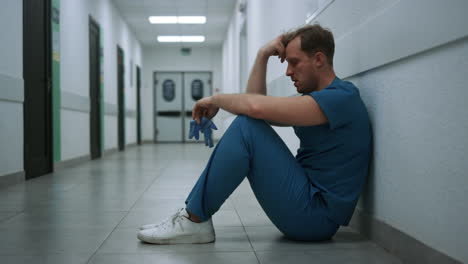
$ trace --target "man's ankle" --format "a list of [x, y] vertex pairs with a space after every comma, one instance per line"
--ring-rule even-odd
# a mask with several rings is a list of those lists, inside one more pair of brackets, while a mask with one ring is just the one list
[[197, 223], [201, 223], [201, 220], [195, 215], [190, 212], [186, 209], [185, 209], [187, 212], [189, 216], [189, 218], [187, 218], [193, 222]]

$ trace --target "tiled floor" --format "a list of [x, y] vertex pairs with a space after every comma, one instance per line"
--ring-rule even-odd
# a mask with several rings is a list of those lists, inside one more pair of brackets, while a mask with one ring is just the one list
[[300, 243], [286, 240], [272, 224], [258, 205], [247, 181], [242, 183], [213, 218], [217, 237], [216, 243], [200, 245], [152, 245], [139, 242], [136, 237], [137, 227], [143, 224], [154, 222], [166, 217], [177, 208], [184, 206], [183, 202], [205, 165], [212, 150], [200, 144], [161, 144], [130, 148], [123, 152], [107, 156], [97, 161], [92, 161], [77, 167], [62, 170], [0, 191], [0, 263], [199, 263], [381, 263], [400, 263], [400, 261], [375, 244], [348, 228], [341, 228], [332, 241], [320, 243]]

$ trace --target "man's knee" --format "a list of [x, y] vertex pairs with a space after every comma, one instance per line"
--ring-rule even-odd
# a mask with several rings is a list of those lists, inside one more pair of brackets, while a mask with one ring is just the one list
[[264, 120], [259, 119], [255, 119], [245, 115], [238, 115], [230, 125], [230, 129], [232, 129], [240, 131], [242, 136], [246, 137], [257, 136], [260, 134], [266, 133], [270, 132], [267, 130], [272, 129]]
[[249, 119], [252, 119], [248, 116], [244, 115], [237, 115], [237, 116], [234, 121], [241, 122], [245, 122]]
[[258, 124], [260, 125], [265, 124], [265, 121], [260, 119], [255, 119], [251, 117], [244, 115], [238, 115], [235, 119], [234, 121], [243, 123], [254, 124]]
[[244, 131], [244, 135], [258, 135], [258, 133], [269, 133], [269, 130], [272, 130], [271, 126], [268, 125], [265, 121], [261, 119], [257, 119], [244, 115], [238, 115], [235, 119], [233, 123], [234, 124], [235, 123], [237, 127], [243, 131]]

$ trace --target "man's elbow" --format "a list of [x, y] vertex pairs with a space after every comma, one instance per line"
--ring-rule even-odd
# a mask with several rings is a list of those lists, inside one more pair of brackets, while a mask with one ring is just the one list
[[247, 105], [248, 106], [247, 115], [255, 119], [264, 119], [263, 110], [263, 109], [259, 103], [253, 101], [251, 99]]

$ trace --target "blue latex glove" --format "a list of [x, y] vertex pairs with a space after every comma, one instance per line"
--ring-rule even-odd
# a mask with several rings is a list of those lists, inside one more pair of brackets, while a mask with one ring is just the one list
[[199, 124], [198, 124], [195, 119], [190, 122], [190, 126], [189, 137], [190, 139], [194, 137], [198, 140], [199, 138], [199, 132], [201, 131], [204, 135], [204, 137], [205, 145], [210, 147], [210, 148], [214, 146], [212, 136], [212, 130], [217, 130], [217, 128], [213, 122], [205, 117], [202, 117], [201, 123]]
[[201, 127], [201, 131], [204, 135], [204, 137], [205, 145], [210, 147], [210, 148], [214, 146], [212, 136], [212, 130], [217, 130], [217, 128], [214, 123], [210, 120], [204, 117], [203, 117], [200, 125]]
[[196, 140], [199, 140], [199, 132], [201, 127], [197, 124], [196, 120], [192, 120], [190, 123], [189, 138], [190, 139], [192, 139], [194, 136]]

